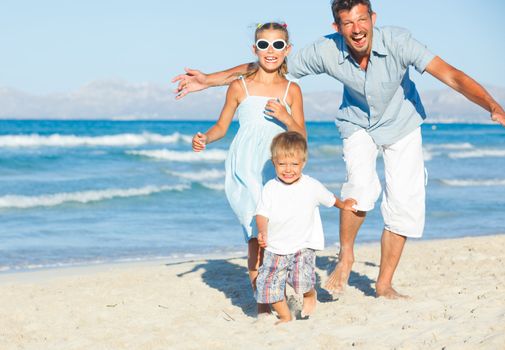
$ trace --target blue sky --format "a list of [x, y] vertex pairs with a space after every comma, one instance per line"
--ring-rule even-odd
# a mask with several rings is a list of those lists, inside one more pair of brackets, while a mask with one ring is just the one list
[[[12, 88], [29, 93], [41, 94], [69, 92], [93, 81], [118, 79], [133, 83], [157, 83], [171, 88], [170, 78], [187, 66], [210, 72], [255, 59], [250, 50], [254, 23], [280, 19], [287, 22], [295, 50], [332, 31], [331, 25], [332, 19], [328, 1], [261, 0], [253, 1], [172, 1], [166, 0], [112, 1], [3, 0], [0, 4], [0, 46], [2, 50], [0, 69], [0, 87]], [[503, 15], [505, 11], [505, 1], [499, 0], [480, 2], [465, 0], [439, 0], [409, 1], [378, 0], [372, 3], [378, 15], [377, 25], [395, 25], [409, 28], [415, 37], [448, 62], [469, 74], [484, 85], [505, 86], [505, 52]], [[303, 91], [341, 90], [341, 86], [329, 78], [311, 77], [302, 79]], [[443, 88], [433, 77], [412, 74], [421, 90]]]

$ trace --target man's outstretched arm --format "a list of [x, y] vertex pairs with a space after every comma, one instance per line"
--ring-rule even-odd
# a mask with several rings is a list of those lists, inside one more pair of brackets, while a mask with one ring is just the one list
[[178, 75], [172, 79], [172, 83], [179, 83], [174, 93], [176, 93], [176, 99], [180, 99], [189, 93], [203, 90], [210, 87], [217, 86], [228, 85], [240, 75], [247, 73], [255, 65], [252, 63], [247, 63], [222, 71], [217, 72], [210, 74], [206, 74], [198, 70], [185, 68], [186, 73]]
[[505, 111], [482, 86], [473, 79], [463, 72], [453, 67], [437, 56], [430, 62], [426, 68], [426, 72], [427, 72], [436, 78], [463, 95], [471, 101], [479, 105], [490, 112], [492, 120], [504, 126], [505, 126]]

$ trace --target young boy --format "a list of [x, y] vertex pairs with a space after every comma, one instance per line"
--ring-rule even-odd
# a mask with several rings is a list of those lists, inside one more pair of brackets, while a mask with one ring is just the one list
[[303, 301], [302, 318], [310, 315], [316, 307], [315, 274], [315, 250], [324, 249], [324, 236], [318, 207], [321, 203], [327, 207], [335, 206], [341, 209], [355, 211], [353, 207], [357, 202], [353, 199], [340, 200], [318, 181], [301, 173], [307, 161], [307, 143], [304, 137], [296, 132], [283, 132], [274, 138], [271, 145], [271, 154], [277, 178], [267, 182], [263, 189], [261, 198], [256, 211], [256, 220], [258, 228], [258, 244], [265, 249], [262, 266], [258, 270], [256, 299], [258, 303], [270, 304], [277, 313], [279, 319], [278, 323], [291, 321], [291, 314], [285, 299], [285, 286], [287, 281], [297, 293], [303, 293]]

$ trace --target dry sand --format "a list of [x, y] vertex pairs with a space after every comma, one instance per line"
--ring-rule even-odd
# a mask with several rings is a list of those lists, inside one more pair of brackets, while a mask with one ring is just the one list
[[[75, 349], [259, 349], [487, 349], [505, 349], [505, 235], [430, 241], [409, 241], [395, 277], [395, 289], [412, 297], [407, 300], [389, 300], [374, 297], [374, 285], [378, 270], [379, 244], [358, 245], [350, 284], [345, 293], [333, 299], [321, 287], [335, 263], [335, 250], [327, 250], [318, 254], [318, 304], [316, 312], [309, 320], [298, 320], [274, 327], [275, 317], [255, 318], [255, 305], [248, 283], [245, 258], [217, 259], [168, 264], [163, 262], [64, 269], [0, 275], [0, 349], [68, 350]], [[288, 291], [290, 304], [295, 314], [300, 310], [300, 298]]]

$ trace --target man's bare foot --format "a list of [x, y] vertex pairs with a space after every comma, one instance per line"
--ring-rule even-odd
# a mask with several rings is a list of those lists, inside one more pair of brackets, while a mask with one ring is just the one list
[[312, 291], [305, 293], [303, 297], [303, 305], [301, 313], [301, 317], [303, 318], [307, 318], [311, 315], [312, 315], [316, 307], [317, 301], [317, 293], [314, 289]]
[[383, 297], [389, 299], [407, 299], [410, 297], [409, 296], [398, 293], [397, 291], [390, 286], [382, 287], [376, 286], [376, 297]]
[[344, 263], [343, 261], [339, 261], [333, 272], [330, 275], [323, 288], [327, 290], [331, 294], [337, 294], [342, 293], [347, 285], [350, 274], [352, 267], [352, 263]]

